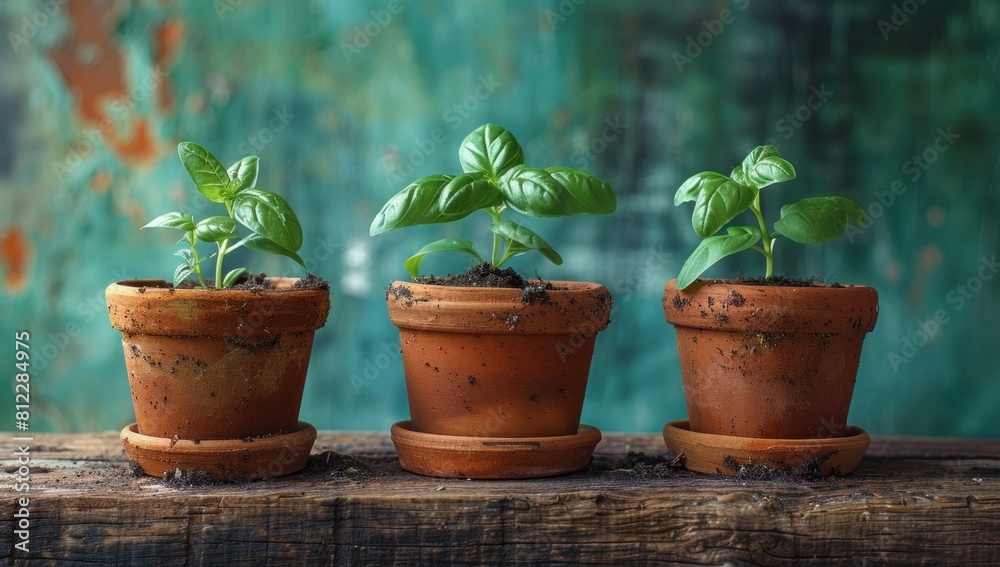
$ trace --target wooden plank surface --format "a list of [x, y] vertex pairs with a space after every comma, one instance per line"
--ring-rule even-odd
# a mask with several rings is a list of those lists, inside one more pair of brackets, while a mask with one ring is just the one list
[[[14, 492], [15, 461], [6, 458], [0, 488], [6, 491], [0, 525], [0, 559], [18, 565], [76, 563], [184, 565], [244, 564], [341, 565], [724, 565], [1000, 565], [1000, 441], [917, 438], [876, 438], [860, 468], [849, 477], [817, 480], [747, 480], [692, 474], [649, 459], [625, 459], [628, 452], [667, 456], [661, 437], [652, 435], [606, 435], [587, 471], [561, 478], [524, 481], [475, 481], [426, 478], [400, 471], [388, 436], [365, 434], [320, 434], [308, 471], [289, 477], [239, 484], [197, 486], [136, 475], [125, 459], [116, 434], [36, 435], [31, 446], [31, 491]], [[14, 550], [15, 497], [30, 496], [30, 553]]]

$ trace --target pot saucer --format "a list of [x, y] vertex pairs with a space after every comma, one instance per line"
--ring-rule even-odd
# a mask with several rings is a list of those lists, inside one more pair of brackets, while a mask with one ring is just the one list
[[127, 457], [138, 464], [147, 475], [161, 477], [166, 473], [173, 474], [176, 468], [185, 471], [192, 469], [205, 471], [215, 480], [232, 480], [257, 479], [281, 476], [297, 472], [305, 466], [317, 434], [316, 430], [311, 424], [299, 421], [297, 430], [291, 433], [248, 439], [176, 440], [139, 434], [136, 422], [123, 429], [120, 435]]
[[663, 436], [669, 451], [675, 455], [683, 452], [685, 469], [712, 474], [718, 473], [730, 475], [736, 474], [735, 466], [751, 464], [781, 470], [817, 470], [820, 475], [847, 475], [856, 469], [870, 443], [870, 437], [863, 429], [848, 425], [845, 437], [808, 439], [764, 439], [691, 432], [688, 420], [669, 422], [663, 427]]
[[550, 477], [577, 472], [586, 467], [601, 437], [600, 431], [594, 427], [581, 424], [576, 435], [524, 438], [509, 438], [439, 435], [413, 431], [411, 421], [402, 421], [391, 426], [391, 437], [397, 451], [402, 468], [413, 473], [434, 477], [480, 479], [512, 479]]

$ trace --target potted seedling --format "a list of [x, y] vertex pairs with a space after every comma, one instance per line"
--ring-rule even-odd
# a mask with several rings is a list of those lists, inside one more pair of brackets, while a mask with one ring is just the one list
[[106, 294], [112, 326], [122, 333], [125, 358], [137, 421], [120, 434], [128, 457], [154, 477], [192, 469], [208, 472], [215, 479], [261, 478], [292, 473], [303, 468], [317, 433], [312, 426], [297, 419], [315, 330], [324, 326], [329, 309], [329, 286], [320, 278], [268, 278], [248, 275], [246, 268], [224, 269], [225, 258], [239, 248], [287, 256], [306, 267], [297, 253], [302, 243], [302, 229], [291, 206], [277, 194], [257, 187], [258, 157], [244, 157], [227, 169], [210, 152], [195, 143], [185, 142], [178, 145], [179, 156], [198, 190], [209, 201], [220, 204], [219, 214], [198, 220], [188, 214], [172, 211], [156, 218], [142, 228], [166, 228], [180, 233], [180, 263], [170, 284], [163, 280], [120, 281], [108, 287]]
[[[458, 175], [431, 175], [414, 181], [387, 202], [371, 224], [371, 236], [413, 225], [452, 222], [478, 212], [492, 238], [491, 252], [484, 256], [470, 239], [446, 238], [424, 246], [404, 263], [415, 282], [394, 281], [386, 290], [390, 319], [400, 330], [404, 370], [411, 420], [394, 425], [391, 432], [404, 470], [436, 476], [475, 478], [522, 478], [558, 475], [583, 469], [601, 436], [599, 430], [579, 423], [596, 334], [608, 324], [612, 298], [605, 287], [592, 283], [522, 279], [512, 268], [500, 269], [509, 259], [534, 250], [558, 266], [563, 260], [545, 240], [526, 227], [503, 216], [512, 210], [536, 218], [611, 213], [616, 209], [616, 194], [610, 185], [585, 171], [564, 167], [535, 168], [524, 164], [524, 152], [512, 133], [498, 125], [485, 124], [466, 136], [458, 155], [464, 172]], [[426, 255], [446, 251], [470, 255], [473, 265], [466, 274], [446, 278], [419, 278], [420, 264]]]
[[[807, 468], [825, 474], [845, 474], [856, 468], [869, 442], [867, 433], [846, 423], [864, 336], [874, 327], [878, 311], [876, 290], [871, 287], [791, 280], [773, 277], [775, 247], [788, 241], [811, 245], [843, 236], [850, 223], [863, 223], [862, 208], [840, 196], [807, 198], [780, 208], [780, 217], [769, 227], [762, 208], [762, 194], [768, 186], [796, 178], [795, 168], [772, 146], [759, 146], [728, 176], [715, 172], [702, 172], [687, 179], [675, 193], [674, 205], [694, 201], [693, 227], [702, 240], [682, 267], [677, 278], [666, 284], [663, 305], [667, 321], [675, 326], [689, 420], [667, 424], [663, 432], [670, 451], [684, 453], [688, 469], [733, 474], [735, 468], [751, 463], [776, 468]], [[764, 278], [753, 280], [705, 280], [698, 277], [720, 259], [746, 250], [761, 254], [765, 262]], [[729, 226], [724, 234], [717, 234], [740, 214], [752, 213], [752, 224]]]

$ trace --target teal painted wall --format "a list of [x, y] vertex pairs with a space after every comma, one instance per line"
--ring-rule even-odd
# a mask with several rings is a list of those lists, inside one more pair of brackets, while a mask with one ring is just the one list
[[[55, 3], [19, 1], [0, 6], [0, 196], [1, 356], [13, 365], [13, 332], [25, 328], [34, 335], [33, 429], [80, 431], [118, 428], [133, 420], [119, 337], [108, 325], [102, 290], [123, 277], [170, 277], [173, 236], [136, 229], [166, 209], [204, 210], [175, 155], [177, 141], [198, 140], [228, 162], [252, 151], [262, 158], [260, 186], [278, 190], [298, 209], [306, 232], [303, 252], [312, 270], [333, 283], [331, 320], [318, 336], [301, 416], [321, 428], [384, 430], [407, 415], [400, 361], [390, 355], [398, 337], [387, 319], [382, 288], [405, 274], [401, 262], [425, 240], [479, 232], [474, 220], [368, 238], [368, 224], [384, 201], [416, 176], [457, 169], [456, 146], [466, 133], [487, 120], [503, 124], [517, 135], [533, 164], [563, 163], [586, 168], [610, 180], [620, 193], [620, 210], [611, 217], [524, 221], [562, 251], [567, 263], [557, 268], [529, 255], [516, 264], [525, 274], [606, 283], [620, 307], [597, 346], [583, 419], [605, 430], [654, 431], [685, 414], [674, 336], [659, 307], [663, 287], [695, 245], [688, 208], [674, 209], [671, 194], [688, 175], [706, 169], [727, 171], [754, 145], [772, 140], [799, 170], [799, 179], [768, 192], [772, 203], [830, 193], [854, 198], [872, 215], [871, 224], [848, 239], [809, 248], [787, 243], [779, 251], [777, 272], [876, 286], [881, 294], [880, 322], [866, 342], [850, 421], [878, 434], [999, 436], [1000, 371], [996, 362], [999, 307], [994, 260], [1000, 245], [1000, 4], [989, 1], [934, 2], [792, 1], [515, 1], [417, 0], [353, 2], [156, 1]], [[712, 274], [760, 273], [759, 257], [747, 255], [724, 262]], [[298, 273], [293, 263], [271, 257], [251, 260], [257, 271]], [[427, 268], [438, 273], [463, 269], [464, 258], [428, 259]], [[13, 395], [0, 403], [0, 430], [13, 428]], [[921, 347], [923, 330], [936, 314], [946, 319]]]

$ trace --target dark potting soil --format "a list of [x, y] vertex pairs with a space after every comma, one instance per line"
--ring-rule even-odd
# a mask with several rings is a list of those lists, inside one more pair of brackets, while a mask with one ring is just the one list
[[207, 471], [197, 469], [193, 469], [182, 470], [176, 467], [173, 472], [165, 472], [161, 478], [166, 485], [174, 487], [197, 487], [206, 486], [219, 483], [214, 481], [211, 476]]
[[257, 275], [249, 273], [243, 273], [229, 289], [253, 291], [256, 292], [273, 290], [275, 287], [273, 283], [266, 280], [266, 274], [262, 273]]
[[[274, 283], [267, 280], [267, 275], [263, 273], [258, 274], [244, 273], [230, 287], [225, 289], [250, 291], [255, 292], [272, 291], [276, 289]], [[330, 285], [328, 281], [310, 272], [306, 277], [300, 279], [292, 285], [292, 289], [311, 289], [330, 290]], [[186, 280], [175, 289], [192, 289], [201, 287], [196, 281]], [[215, 290], [215, 280], [205, 280], [208, 290]], [[145, 291], [141, 287], [140, 292]]]
[[314, 274], [310, 273], [304, 278], [300, 278], [293, 286], [293, 289], [309, 289], [328, 290], [330, 289], [330, 285], [328, 281]]
[[835, 479], [835, 477], [824, 477], [821, 473], [821, 465], [836, 453], [831, 452], [823, 455], [818, 455], [794, 467], [781, 468], [781, 463], [773, 463], [779, 466], [775, 468], [755, 463], [741, 464], [734, 458], [730, 456], [723, 459], [723, 466], [736, 472], [734, 478], [741, 481], [771, 481], [787, 483], [797, 483]]
[[353, 457], [332, 451], [325, 452], [310, 456], [302, 474], [315, 474], [336, 479], [351, 480], [366, 480], [376, 475], [370, 466]]
[[420, 284], [462, 287], [485, 287], [522, 289], [522, 302], [529, 303], [537, 300], [543, 303], [551, 302], [546, 292], [554, 289], [551, 283], [541, 279], [533, 280], [526, 280], [516, 271], [512, 268], [501, 269], [494, 267], [491, 263], [487, 262], [469, 268], [468, 272], [442, 277], [437, 277], [433, 275], [416, 278], [415, 282]]
[[[808, 279], [795, 279], [784, 276], [771, 276], [769, 277], [741, 277], [736, 280], [736, 283], [742, 285], [753, 285], [783, 287], [830, 287], [837, 288], [844, 287], [839, 283], [835, 282], [829, 283], [814, 278]], [[710, 283], [727, 283], [723, 280], [710, 280]]]
[[643, 452], [628, 452], [624, 458], [614, 463], [613, 472], [624, 472], [641, 479], [659, 479], [676, 478], [680, 476], [686, 476], [690, 474], [677, 459], [671, 460], [661, 456], [647, 455]]
[[439, 277], [432, 275], [415, 278], [415, 282], [420, 284], [459, 287], [473, 287], [516, 288], [523, 289], [526, 283], [522, 276], [512, 268], [498, 269], [488, 262], [470, 267], [468, 271], [464, 273]]

